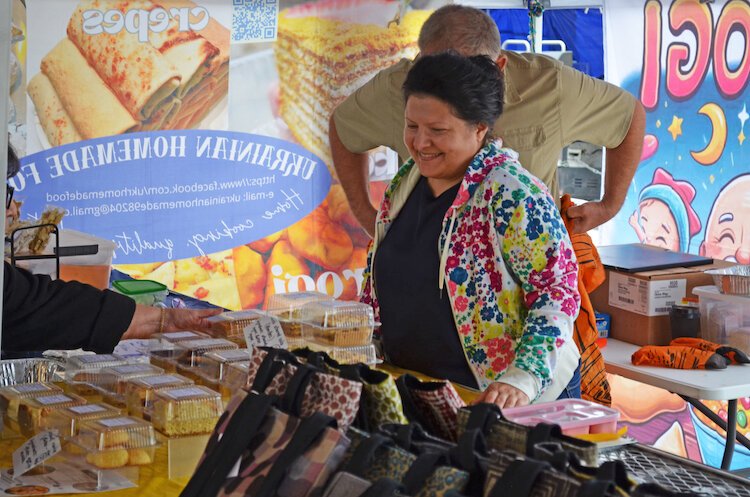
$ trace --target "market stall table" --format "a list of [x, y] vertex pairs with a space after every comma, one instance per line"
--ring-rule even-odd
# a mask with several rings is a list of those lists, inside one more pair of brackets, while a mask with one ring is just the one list
[[[647, 366], [637, 366], [632, 364], [631, 357], [639, 346], [613, 339], [608, 339], [607, 344], [602, 350], [607, 372], [669, 391], [680, 396], [719, 426], [726, 432], [726, 443], [721, 468], [728, 470], [731, 464], [735, 446], [735, 439], [750, 450], [750, 440], [736, 431], [738, 398], [750, 396], [750, 368], [743, 365], [732, 365], [723, 370], [686, 370]], [[708, 408], [700, 400], [711, 400], [728, 401], [727, 414], [726, 422]]]

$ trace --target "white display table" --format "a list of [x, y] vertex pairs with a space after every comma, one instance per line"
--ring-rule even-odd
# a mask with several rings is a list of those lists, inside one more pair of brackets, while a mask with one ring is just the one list
[[[731, 365], [723, 370], [685, 370], [646, 366], [634, 366], [631, 361], [632, 354], [641, 347], [614, 339], [608, 339], [607, 345], [602, 351], [607, 372], [619, 375], [632, 380], [667, 390], [680, 396], [727, 432], [727, 440], [721, 469], [729, 469], [734, 451], [735, 439], [750, 450], [750, 440], [736, 432], [737, 399], [750, 396], [750, 365]], [[726, 422], [705, 406], [700, 400], [728, 400], [728, 418]]]

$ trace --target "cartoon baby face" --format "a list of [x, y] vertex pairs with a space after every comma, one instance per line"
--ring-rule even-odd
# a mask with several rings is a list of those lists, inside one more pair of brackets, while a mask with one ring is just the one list
[[661, 201], [654, 199], [648, 199], [641, 202], [639, 206], [639, 216], [638, 221], [642, 229], [645, 236], [641, 243], [665, 248], [674, 251], [680, 251], [680, 242], [677, 224], [667, 204]]
[[706, 228], [705, 238], [700, 247], [699, 254], [705, 256], [745, 264], [750, 264], [750, 173], [736, 178], [726, 185], [717, 197], [712, 208]]

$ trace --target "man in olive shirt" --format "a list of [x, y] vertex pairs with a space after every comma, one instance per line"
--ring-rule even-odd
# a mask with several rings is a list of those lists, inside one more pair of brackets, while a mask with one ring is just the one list
[[[435, 11], [423, 25], [418, 42], [422, 55], [454, 50], [466, 56], [482, 54], [492, 58], [504, 72], [506, 87], [504, 112], [495, 125], [494, 134], [502, 138], [505, 144], [520, 153], [519, 162], [548, 186], [554, 198], [558, 198], [557, 163], [562, 148], [573, 141], [580, 140], [607, 147], [604, 196], [600, 201], [588, 202], [567, 211], [574, 222], [574, 232], [585, 232], [611, 219], [620, 209], [640, 159], [645, 123], [645, 112], [636, 98], [618, 87], [590, 77], [544, 55], [525, 53], [501, 52], [499, 32], [493, 20], [481, 10], [458, 5], [447, 5]], [[382, 71], [338, 106], [331, 117], [329, 135], [334, 166], [353, 211], [363, 228], [372, 236], [377, 211], [370, 202], [368, 190], [368, 150], [384, 145], [396, 151], [403, 162], [409, 155], [403, 141], [404, 109], [402, 86], [413, 61], [404, 59], [395, 65]]]

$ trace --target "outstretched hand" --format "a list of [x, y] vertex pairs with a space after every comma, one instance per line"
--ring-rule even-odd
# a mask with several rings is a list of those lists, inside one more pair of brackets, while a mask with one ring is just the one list
[[192, 309], [160, 308], [141, 305], [137, 305], [130, 325], [123, 335], [121, 339], [141, 339], [148, 338], [159, 331], [166, 332], [171, 332], [184, 330], [203, 331], [210, 331], [211, 326], [207, 319], [222, 312], [222, 309]]
[[206, 319], [221, 313], [222, 309], [166, 309], [164, 325], [164, 331], [168, 332], [184, 330], [203, 331], [210, 331], [211, 325]]

